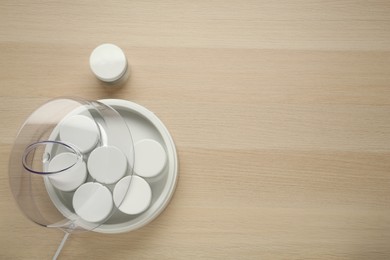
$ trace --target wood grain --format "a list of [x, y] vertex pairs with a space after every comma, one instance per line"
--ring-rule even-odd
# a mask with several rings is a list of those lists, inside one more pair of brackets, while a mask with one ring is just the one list
[[[390, 259], [390, 69], [390, 1], [249, 1], [118, 1], [71, 1], [1, 1], [0, 6], [0, 140], [0, 259], [51, 259], [61, 239], [61, 232], [36, 226], [25, 218], [16, 207], [8, 186], [8, 160], [11, 147], [19, 127], [31, 111], [47, 100], [59, 96], [79, 96], [89, 99], [120, 98], [134, 101], [154, 111], [168, 127], [176, 143], [180, 159], [180, 179], [172, 202], [160, 217], [144, 228], [130, 233], [115, 235], [88, 233], [72, 236], [61, 255], [62, 259], [364, 259]], [[94, 78], [88, 68], [88, 57], [94, 47], [105, 42], [116, 43], [126, 52], [131, 68], [131, 78], [122, 88], [108, 88]]]

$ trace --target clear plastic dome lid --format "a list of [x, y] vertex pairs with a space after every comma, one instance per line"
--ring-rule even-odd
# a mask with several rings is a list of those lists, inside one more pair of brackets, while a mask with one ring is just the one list
[[31, 114], [18, 133], [11, 155], [9, 165], [9, 174], [10, 186], [17, 203], [26, 216], [37, 224], [48, 227], [57, 227], [68, 232], [92, 230], [106, 222], [119, 208], [130, 186], [130, 182], [118, 193], [113, 198], [113, 187], [121, 179], [128, 176], [132, 179], [134, 164], [134, 153], [132, 137], [128, 125], [115, 109], [100, 102], [71, 98], [58, 98], [44, 104]]

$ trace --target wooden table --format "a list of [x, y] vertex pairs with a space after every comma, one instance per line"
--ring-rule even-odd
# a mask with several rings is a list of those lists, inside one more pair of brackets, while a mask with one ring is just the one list
[[[72, 236], [61, 254], [62, 259], [363, 259], [390, 259], [390, 1], [229, 1], [1, 1], [0, 6], [0, 134], [1, 170], [0, 181], [0, 259], [51, 259], [62, 237], [61, 231], [36, 226], [23, 216], [13, 200], [8, 183], [8, 160], [12, 144], [19, 128], [30, 112], [47, 100], [59, 96], [79, 96], [87, 99], [118, 98], [134, 101], [154, 111], [168, 127], [176, 143], [180, 161], [180, 176], [176, 192], [168, 208], [151, 224], [134, 232], [116, 235], [109, 235], [90, 232]], [[103, 85], [89, 72], [88, 57], [95, 46], [107, 42], [115, 43], [125, 51], [131, 68], [131, 77], [124, 87], [117, 90]]]

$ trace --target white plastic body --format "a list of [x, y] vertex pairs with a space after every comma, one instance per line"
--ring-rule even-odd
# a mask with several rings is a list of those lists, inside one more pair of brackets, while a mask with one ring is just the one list
[[[110, 221], [97, 226], [93, 231], [103, 233], [119, 233], [131, 231], [142, 227], [146, 225], [154, 219], [165, 209], [174, 193], [178, 177], [178, 160], [174, 142], [167, 129], [155, 114], [144, 107], [130, 101], [115, 99], [98, 100], [110, 106], [120, 113], [122, 117], [126, 122], [131, 132], [133, 143], [136, 143], [142, 140], [149, 139], [154, 140], [160, 144], [164, 149], [166, 153], [166, 162], [165, 167], [161, 173], [155, 178], [147, 178], [146, 180], [150, 186], [152, 193], [151, 203], [147, 209], [139, 214], [133, 215], [123, 213], [119, 210], [114, 210], [114, 215], [110, 217]], [[73, 214], [64, 206], [62, 201], [54, 187], [50, 182], [48, 178], [45, 178], [45, 185], [51, 200], [60, 211], [65, 215]], [[59, 134], [54, 130], [53, 135]]]

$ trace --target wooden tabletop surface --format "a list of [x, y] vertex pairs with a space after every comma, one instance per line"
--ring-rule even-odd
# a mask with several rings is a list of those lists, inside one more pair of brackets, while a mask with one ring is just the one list
[[[154, 111], [170, 130], [177, 147], [180, 165], [178, 185], [171, 203], [159, 217], [147, 226], [134, 232], [112, 235], [92, 232], [71, 236], [59, 259], [390, 259], [390, 1], [291, 1], [287, 0], [267, 1], [216, 0], [212, 1], [1, 1], [0, 6], [0, 182], [0, 259], [51, 259], [62, 237], [62, 231], [37, 226], [23, 216], [13, 200], [8, 183], [8, 161], [12, 145], [19, 128], [29, 114], [43, 102], [58, 96], [76, 96], [88, 99], [117, 98], [134, 101]], [[88, 61], [91, 52], [98, 44], [112, 42], [123, 49], [128, 59], [131, 73], [129, 80], [122, 88], [110, 88], [99, 82], [90, 71]]]

